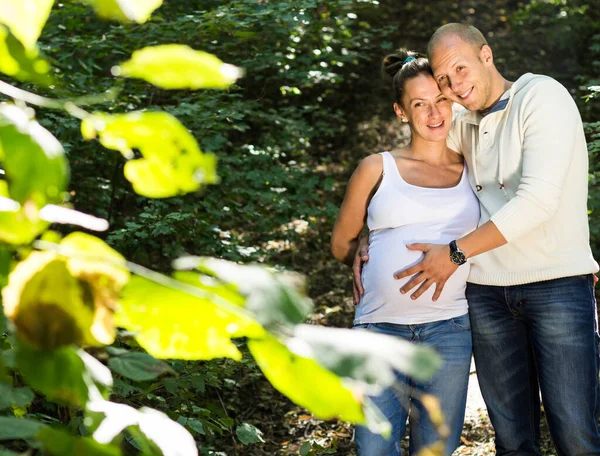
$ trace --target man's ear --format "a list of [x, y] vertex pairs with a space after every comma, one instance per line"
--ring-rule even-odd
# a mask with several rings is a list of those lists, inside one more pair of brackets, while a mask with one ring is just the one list
[[481, 48], [479, 54], [480, 59], [484, 64], [489, 65], [494, 63], [493, 60], [493, 52], [490, 46], [486, 44], [484, 44]]
[[397, 103], [393, 103], [395, 104], [393, 105], [396, 116], [405, 122], [406, 117], [405, 116], [401, 106]]

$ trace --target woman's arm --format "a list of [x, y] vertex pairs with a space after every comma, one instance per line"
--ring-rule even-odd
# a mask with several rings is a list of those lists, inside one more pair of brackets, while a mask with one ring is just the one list
[[369, 201], [375, 192], [382, 177], [383, 163], [382, 157], [377, 153], [364, 159], [359, 165], [350, 178], [342, 204], [332, 232], [331, 245], [331, 251], [334, 257], [351, 267], [358, 244], [358, 237], [365, 223]]

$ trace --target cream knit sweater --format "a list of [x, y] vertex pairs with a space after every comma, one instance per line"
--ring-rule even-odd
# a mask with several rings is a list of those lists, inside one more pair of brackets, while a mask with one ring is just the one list
[[477, 192], [481, 208], [480, 226], [491, 219], [506, 239], [508, 244], [472, 258], [471, 272], [468, 281], [472, 283], [503, 286], [515, 285], [596, 272], [599, 268], [590, 250], [587, 208], [588, 182], [588, 154], [580, 114], [570, 94], [561, 84], [547, 76], [526, 74], [517, 80], [502, 98], [510, 97], [505, 108], [482, 116], [477, 112], [462, 111], [455, 119], [448, 141], [450, 147], [464, 155], [468, 168], [472, 188], [483, 187]]

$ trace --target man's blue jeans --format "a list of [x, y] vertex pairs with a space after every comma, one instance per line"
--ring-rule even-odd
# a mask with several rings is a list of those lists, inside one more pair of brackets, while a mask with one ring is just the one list
[[423, 324], [407, 325], [384, 323], [357, 325], [355, 327], [399, 337], [406, 340], [431, 345], [442, 358], [445, 363], [428, 383], [417, 383], [403, 375], [397, 374], [398, 381], [396, 387], [385, 389], [382, 394], [372, 399], [392, 424], [392, 433], [391, 440], [387, 440], [363, 427], [356, 426], [355, 437], [359, 456], [401, 456], [400, 443], [406, 432], [406, 424], [410, 407], [410, 442], [411, 454], [415, 454], [424, 447], [441, 439], [430, 420], [428, 414], [419, 400], [420, 394], [425, 393], [433, 395], [439, 399], [446, 423], [450, 429], [450, 436], [447, 442], [445, 454], [450, 455], [459, 444], [464, 417], [472, 347], [470, 326], [468, 314], [455, 318]]
[[540, 389], [551, 434], [559, 455], [600, 455], [599, 408], [599, 342], [592, 274], [513, 286], [495, 286], [468, 284], [467, 291], [472, 329], [474, 354], [479, 383], [496, 435], [496, 455], [540, 455], [539, 434], [540, 405], [539, 398]]

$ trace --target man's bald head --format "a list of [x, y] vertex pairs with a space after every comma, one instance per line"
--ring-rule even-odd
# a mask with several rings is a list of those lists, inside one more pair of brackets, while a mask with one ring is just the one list
[[449, 23], [438, 28], [431, 37], [428, 44], [427, 53], [430, 60], [431, 60], [432, 53], [436, 46], [445, 38], [452, 36], [458, 37], [463, 41], [473, 46], [478, 52], [483, 45], [488, 45], [487, 41], [481, 32], [473, 26], [459, 23]]

